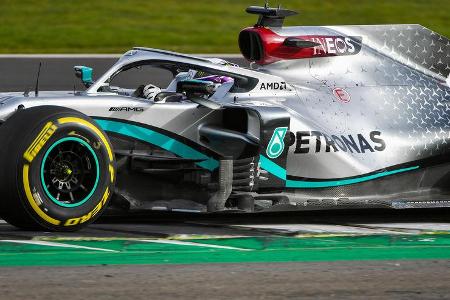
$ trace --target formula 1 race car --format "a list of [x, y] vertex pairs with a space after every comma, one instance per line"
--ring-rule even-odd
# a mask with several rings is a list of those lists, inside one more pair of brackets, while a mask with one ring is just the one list
[[[230, 211], [256, 212], [260, 211], [372, 207], [409, 208], [450, 206], [450, 40], [419, 25], [302, 27], [282, 27], [284, 19], [296, 12], [266, 7], [248, 7], [247, 12], [259, 16], [257, 24], [242, 31], [239, 36], [239, 46], [244, 57], [251, 62], [250, 68], [242, 68], [220, 59], [210, 59], [146, 48], [136, 48], [124, 54], [114, 66], [94, 82], [91, 68], [77, 65], [74, 70], [88, 89], [83, 92], [37, 92], [34, 98], [27, 93], [4, 93], [0, 99], [0, 196], [0, 217], [21, 228], [69, 231], [78, 229], [94, 221], [107, 208], [125, 211], [140, 209], [207, 212]], [[120, 80], [137, 71], [143, 80], [125, 87]]]

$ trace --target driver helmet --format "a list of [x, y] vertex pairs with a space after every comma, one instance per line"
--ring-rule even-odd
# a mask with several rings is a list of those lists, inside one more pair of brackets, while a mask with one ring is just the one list
[[144, 97], [145, 98], [149, 100], [154, 100], [157, 94], [159, 94], [161, 91], [162, 90], [158, 87], [152, 84], [149, 84], [145, 86], [142, 93]]
[[222, 83], [232, 82], [233, 80], [233, 78], [227, 76], [213, 75], [209, 75], [211, 76], [200, 77], [202, 78], [197, 78], [197, 80], [208, 81], [218, 84], [224, 84]]

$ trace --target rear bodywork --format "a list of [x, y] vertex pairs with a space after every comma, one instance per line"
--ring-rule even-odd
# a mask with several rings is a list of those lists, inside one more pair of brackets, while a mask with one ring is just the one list
[[[253, 62], [249, 70], [222, 62], [153, 49], [136, 48], [126, 53], [115, 65], [84, 92], [39, 93], [39, 97], [26, 97], [17, 93], [4, 94], [0, 100], [0, 119], [4, 122], [18, 109], [44, 105], [54, 105], [72, 108], [92, 117], [109, 136], [113, 144], [118, 164], [118, 176], [113, 206], [122, 209], [150, 209], [212, 211], [228, 209], [260, 210], [275, 209], [308, 209], [342, 207], [390, 207], [397, 208], [449, 206], [450, 86], [446, 83], [450, 70], [450, 43], [448, 39], [419, 25], [345, 26], [319, 27], [282, 27], [277, 24], [272, 27], [259, 25], [244, 30], [240, 36], [240, 47], [245, 57]], [[214, 107], [188, 100], [160, 103], [132, 96], [117, 90], [103, 90], [111, 78], [124, 69], [144, 63], [170, 68], [175, 74], [192, 69], [233, 78], [235, 84], [225, 93], [214, 94], [207, 100], [219, 105]]]

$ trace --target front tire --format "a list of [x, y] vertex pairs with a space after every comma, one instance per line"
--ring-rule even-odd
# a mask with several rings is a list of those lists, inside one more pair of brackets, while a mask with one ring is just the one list
[[62, 107], [48, 106], [42, 106], [18, 111], [7, 120], [0, 128], [0, 140], [4, 146], [0, 149], [0, 216], [11, 224], [24, 229], [36, 229], [58, 231], [75, 231], [91, 223], [98, 218], [106, 207], [114, 189], [115, 171], [114, 154], [108, 137], [96, 124], [92, 119], [77, 111]]

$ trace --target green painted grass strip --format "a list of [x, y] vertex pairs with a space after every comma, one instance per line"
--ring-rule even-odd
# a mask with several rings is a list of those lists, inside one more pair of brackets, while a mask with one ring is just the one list
[[189, 242], [252, 249], [248, 251], [205, 248], [194, 246], [148, 243], [144, 243], [137, 240], [83, 241], [64, 241], [64, 243], [120, 251], [119, 253], [109, 253], [78, 249], [51, 248], [34, 245], [26, 245], [6, 243], [0, 243], [0, 266], [73, 266], [110, 264], [114, 265], [133, 264], [174, 264], [219, 263], [270, 262], [297, 262], [359, 260], [391, 260], [414, 259], [450, 259], [450, 235], [444, 235], [363, 236], [312, 238], [267, 237], [188, 240]]

